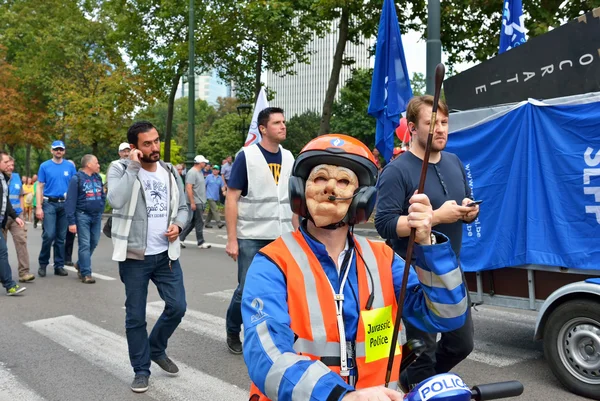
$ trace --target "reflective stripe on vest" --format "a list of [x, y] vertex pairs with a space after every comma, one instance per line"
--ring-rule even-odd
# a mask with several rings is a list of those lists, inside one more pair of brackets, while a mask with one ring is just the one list
[[[331, 371], [339, 374], [340, 348], [335, 305], [329, 281], [322, 267], [299, 230], [295, 232], [285, 234], [260, 251], [277, 265], [286, 277], [286, 282], [295, 284], [287, 286], [289, 311], [291, 320], [290, 326], [297, 338], [294, 344], [294, 349], [299, 355], [280, 354], [283, 361], [272, 359], [274, 364], [265, 383], [265, 396], [252, 384], [250, 398], [262, 401], [277, 398], [281, 376], [278, 371], [282, 368], [288, 369], [301, 359], [307, 357], [316, 361], [305, 373], [297, 384], [302, 387], [293, 389], [293, 399], [309, 399], [315, 385], [321, 377]], [[358, 277], [358, 301], [362, 312], [370, 293], [374, 294], [373, 309], [388, 307], [392, 307], [392, 322], [396, 314], [396, 301], [391, 270], [394, 252], [383, 244], [373, 243], [359, 236], [354, 236], [356, 248], [356, 270]], [[360, 314], [353, 356], [349, 351], [358, 372], [358, 379], [355, 388], [364, 388], [384, 384], [388, 357], [366, 362], [365, 326]], [[272, 340], [264, 322], [259, 334], [262, 345], [266, 352], [270, 353]], [[389, 388], [396, 388], [401, 355], [396, 355]], [[373, 277], [373, 290], [365, 267], [368, 267]], [[325, 367], [321, 360], [327, 360], [329, 367]], [[331, 361], [337, 361], [338, 365], [330, 364]], [[275, 364], [281, 368], [275, 370]]]
[[246, 196], [240, 197], [238, 204], [237, 237], [241, 239], [275, 239], [283, 233], [293, 231], [292, 214], [289, 198], [288, 183], [294, 161], [293, 155], [281, 147], [281, 155], [282, 159], [280, 168], [278, 185], [276, 184], [271, 171], [258, 145], [252, 145], [243, 149], [246, 160], [247, 180], [248, 187]]

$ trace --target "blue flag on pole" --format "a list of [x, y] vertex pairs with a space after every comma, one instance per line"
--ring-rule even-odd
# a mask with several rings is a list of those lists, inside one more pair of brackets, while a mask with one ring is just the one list
[[499, 54], [509, 50], [526, 42], [525, 34], [527, 33], [524, 22], [524, 17], [522, 9], [522, 0], [505, 0], [503, 6], [502, 27], [501, 25]]
[[376, 147], [387, 161], [391, 160], [394, 144], [394, 134], [399, 122], [401, 113], [406, 110], [406, 106], [413, 95], [407, 69], [400, 33], [399, 25], [393, 0], [384, 0], [378, 31], [374, 68], [368, 113], [377, 119], [376, 138]]

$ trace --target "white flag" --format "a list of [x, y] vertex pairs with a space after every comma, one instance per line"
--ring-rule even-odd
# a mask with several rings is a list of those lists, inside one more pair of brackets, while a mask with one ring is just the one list
[[258, 122], [257, 124], [258, 115], [261, 111], [269, 106], [269, 105], [264, 88], [261, 88], [254, 109], [253, 115], [246, 140], [244, 146], [249, 146], [256, 143], [260, 142], [262, 138], [258, 128]]

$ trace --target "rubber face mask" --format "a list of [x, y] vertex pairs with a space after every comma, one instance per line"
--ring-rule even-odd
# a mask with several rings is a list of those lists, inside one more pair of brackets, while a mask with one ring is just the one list
[[[313, 168], [307, 180], [305, 190], [305, 195], [307, 207], [315, 225], [318, 227], [323, 227], [337, 223], [343, 220], [347, 213], [355, 191], [359, 187], [358, 179], [355, 173], [348, 168], [331, 165], [322, 164]], [[339, 198], [332, 200], [332, 197]]]

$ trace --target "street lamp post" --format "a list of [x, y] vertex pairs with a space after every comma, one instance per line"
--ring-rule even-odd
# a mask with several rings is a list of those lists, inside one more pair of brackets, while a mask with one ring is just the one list
[[195, 23], [194, 18], [194, 0], [189, 0], [189, 57], [188, 80], [188, 138], [187, 161], [188, 168], [193, 167], [193, 161], [196, 150], [195, 147], [195, 84], [195, 50], [194, 46], [195, 42], [194, 35], [194, 28]]
[[242, 118], [242, 123], [240, 131], [241, 131], [242, 137], [242, 144], [245, 144], [246, 139], [248, 132], [248, 127], [246, 124], [246, 120], [249, 115], [252, 106], [248, 104], [240, 104], [237, 108], [238, 115]]

